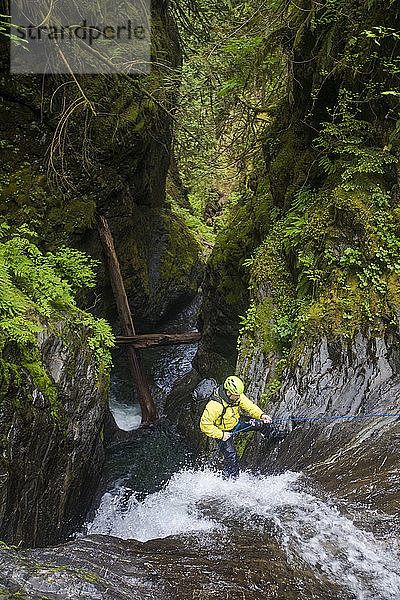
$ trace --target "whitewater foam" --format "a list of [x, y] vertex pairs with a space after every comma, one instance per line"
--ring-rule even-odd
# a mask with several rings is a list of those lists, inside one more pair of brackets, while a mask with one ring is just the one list
[[132, 490], [121, 487], [105, 494], [93, 522], [87, 525], [87, 533], [100, 533], [114, 535], [125, 539], [132, 538], [142, 541], [184, 533], [206, 533], [217, 530], [225, 534], [232, 525], [233, 518], [242, 527], [264, 531], [266, 524], [279, 534], [277, 541], [286, 551], [289, 561], [298, 564], [299, 560], [316, 572], [321, 578], [326, 577], [352, 591], [358, 600], [396, 599], [400, 598], [400, 577], [397, 557], [384, 549], [371, 533], [358, 529], [350, 519], [340, 514], [337, 508], [326, 503], [304, 490], [300, 474], [291, 472], [265, 477], [242, 473], [237, 481], [225, 480], [218, 474], [209, 470], [201, 471], [183, 470], [172, 477], [163, 489], [139, 501]]

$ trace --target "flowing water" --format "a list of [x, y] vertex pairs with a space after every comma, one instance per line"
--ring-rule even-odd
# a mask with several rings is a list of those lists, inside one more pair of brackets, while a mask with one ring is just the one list
[[[196, 352], [197, 345], [193, 344], [181, 344], [183, 345], [155, 347], [140, 351], [152, 395], [160, 412], [162, 412], [164, 398], [172, 388], [175, 380], [191, 369], [191, 362]], [[136, 400], [136, 396], [123, 351], [120, 351], [116, 357], [111, 381], [110, 398], [110, 408], [119, 427], [124, 430], [128, 431], [139, 427], [141, 420], [140, 408]], [[156, 328], [164, 333], [182, 333], [196, 330], [193, 324], [201, 299], [197, 297], [193, 302], [171, 319], [167, 319]]]
[[[195, 468], [191, 452], [172, 428], [165, 424], [154, 432], [141, 434], [133, 444], [110, 455], [103, 484], [104, 493], [94, 517], [86, 526], [88, 533], [108, 534], [126, 539], [132, 538], [143, 541], [174, 535], [194, 535], [204, 549], [219, 538], [221, 559], [232, 560], [233, 546], [240, 547], [240, 539], [252, 539], [255, 546], [271, 539], [284, 555], [287, 566], [299, 573], [308, 569], [320, 582], [339, 586], [340, 598], [363, 600], [398, 600], [400, 596], [400, 570], [396, 540], [386, 536], [379, 540], [371, 533], [357, 526], [350, 513], [317, 493], [302, 474], [289, 471], [279, 475], [261, 476], [244, 471], [236, 481], [224, 480], [217, 470]], [[195, 347], [178, 347], [160, 350], [145, 359], [153, 375], [152, 388], [160, 397], [171, 388], [173, 380], [189, 369]], [[138, 424], [137, 411], [132, 405], [131, 394], [127, 396], [122, 368], [114, 379], [112, 409], [120, 425], [130, 429]], [[184, 321], [192, 316], [192, 308], [169, 325], [176, 331], [180, 321], [183, 329], [188, 328]], [[319, 597], [309, 591], [298, 597], [304, 598]]]

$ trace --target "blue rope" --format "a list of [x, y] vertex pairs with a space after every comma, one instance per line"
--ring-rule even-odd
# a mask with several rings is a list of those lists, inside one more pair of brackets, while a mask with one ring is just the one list
[[284, 418], [276, 419], [272, 419], [271, 422], [297, 421], [302, 421], [318, 419], [345, 419], [356, 418], [379, 417], [396, 417], [400, 416], [400, 414], [359, 414], [357, 415], [333, 416], [322, 416], [306, 417]]
[[234, 435], [238, 433], [240, 433], [247, 430], [252, 428], [254, 426], [250, 425], [242, 429], [240, 429], [232, 433], [232, 435]]
[[[335, 416], [323, 416], [307, 417], [289, 418], [275, 419], [271, 419], [271, 423], [273, 422], [296, 421], [301, 421], [317, 419], [344, 419], [360, 417], [391, 417], [400, 416], [400, 412], [399, 414], [363, 414], [357, 415]], [[252, 424], [246, 427], [238, 430], [235, 429], [232, 435], [245, 431], [252, 428]], [[255, 421], [264, 423], [264, 421], [256, 419], [252, 419]]]
[[[356, 418], [379, 417], [400, 417], [400, 413], [396, 414], [362, 414], [356, 415], [334, 416], [325, 416], [303, 417], [287, 418], [271, 419], [271, 422], [302, 421], [321, 419], [345, 419]], [[239, 430], [238, 428], [241, 424], [240, 420], [239, 422], [231, 434], [233, 435], [237, 434], [252, 428], [252, 424]], [[218, 454], [222, 445], [223, 441], [221, 441], [217, 450], [212, 458], [205, 466], [210, 465], [214, 460]], [[259, 422], [264, 422], [264, 421], [256, 419], [252, 420]]]
[[[207, 467], [208, 466], [212, 463], [218, 454], [221, 448], [223, 441], [222, 439], [217, 450], [211, 460], [207, 462], [205, 466]], [[240, 424], [240, 420], [237, 425], [233, 431], [232, 434], [233, 435], [238, 432], [237, 430], [241, 423]]]

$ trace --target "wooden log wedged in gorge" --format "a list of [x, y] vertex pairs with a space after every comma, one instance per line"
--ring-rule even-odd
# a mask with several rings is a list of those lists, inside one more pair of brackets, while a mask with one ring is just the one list
[[[100, 238], [107, 260], [110, 279], [116, 303], [122, 330], [124, 336], [135, 336], [135, 331], [132, 317], [119, 265], [111, 232], [105, 218], [101, 215], [98, 219], [98, 229]], [[133, 380], [135, 385], [142, 414], [142, 426], [154, 424], [158, 419], [158, 414], [147, 381], [139, 352], [132, 345], [128, 345], [127, 348], [128, 359]]]
[[115, 340], [117, 345], [130, 345], [136, 348], [145, 348], [166, 345], [172, 345], [196, 343], [200, 340], [201, 336], [200, 332], [187, 332], [189, 333], [173, 334], [156, 333], [154, 334], [145, 334], [130, 336], [116, 336]]

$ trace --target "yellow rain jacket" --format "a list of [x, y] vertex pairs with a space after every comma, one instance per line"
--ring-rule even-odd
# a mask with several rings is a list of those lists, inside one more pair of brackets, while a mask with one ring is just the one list
[[239, 421], [239, 407], [252, 417], [259, 420], [264, 412], [247, 397], [243, 394], [241, 394], [235, 405], [230, 405], [224, 398], [224, 393], [220, 386], [214, 393], [213, 396], [204, 409], [200, 422], [200, 428], [207, 436], [218, 439], [222, 439], [224, 431], [230, 431], [235, 428]]

